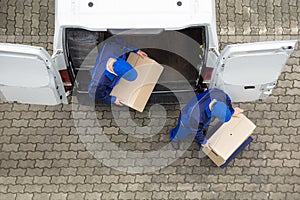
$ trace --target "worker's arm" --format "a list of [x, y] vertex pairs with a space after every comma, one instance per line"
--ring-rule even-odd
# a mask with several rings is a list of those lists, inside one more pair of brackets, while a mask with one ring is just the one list
[[140, 49], [130, 44], [125, 40], [120, 38], [117, 38], [116, 40], [119, 45], [123, 47], [124, 53], [127, 53], [132, 52], [137, 53], [139, 50]]
[[232, 105], [230, 97], [227, 95], [226, 96], [227, 100], [227, 104], [230, 110], [233, 117], [237, 117], [239, 114], [244, 112], [244, 110], [238, 107], [233, 108]]
[[138, 50], [137, 54], [143, 58], [148, 57], [147, 53], [144, 52], [140, 50]]
[[124, 54], [123, 59], [125, 60], [126, 59], [126, 55], [125, 54], [131, 52], [137, 53], [137, 54], [143, 58], [148, 57], [148, 55], [144, 52], [138, 48], [135, 47], [131, 45], [124, 40], [120, 39], [122, 40], [119, 40], [121, 45], [125, 48], [123, 48], [124, 50]]
[[[132, 52], [136, 53], [143, 58], [148, 57], [147, 53], [146, 53], [143, 51], [137, 48], [134, 49], [126, 48], [125, 52], [127, 53]], [[123, 58], [124, 60], [124, 55]]]
[[231, 113], [233, 115], [235, 112], [234, 108], [232, 106], [231, 100], [229, 96], [226, 94], [227, 103], [227, 107], [228, 106]]
[[124, 47], [125, 53], [133, 52], [136, 53], [140, 50], [138, 48]]
[[239, 114], [244, 112], [244, 110], [238, 107], [235, 107], [234, 109], [235, 111], [233, 115], [231, 116], [235, 117], [238, 117]]

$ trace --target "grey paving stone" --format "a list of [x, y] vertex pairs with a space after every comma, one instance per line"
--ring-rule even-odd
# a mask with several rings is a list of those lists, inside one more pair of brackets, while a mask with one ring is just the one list
[[44, 177], [46, 176], [42, 177], [36, 176], [35, 175], [33, 183], [38, 184], [50, 184], [51, 177]]
[[52, 183], [50, 184], [67, 184], [67, 181], [68, 177], [66, 176], [54, 176], [52, 177], [50, 182]]
[[10, 169], [8, 175], [10, 176], [14, 176], [18, 177], [21, 176], [25, 176], [26, 170], [27, 169], [22, 169], [18, 168], [16, 169]]
[[94, 184], [94, 186], [93, 191], [100, 192], [107, 192], [111, 190], [109, 190], [111, 185], [109, 184], [101, 183], [97, 183], [99, 184]]
[[212, 191], [208, 192], [205, 191], [201, 193], [203, 194], [202, 197], [204, 199], [217, 199], [219, 194]]
[[27, 193], [18, 193], [16, 197], [16, 200], [31, 200], [33, 198], [33, 194]]
[[37, 160], [35, 163], [35, 167], [38, 168], [43, 168], [47, 167], [47, 168], [51, 167], [51, 163], [54, 161], [51, 160]]
[[45, 170], [44, 168], [43, 175], [46, 176], [59, 176], [60, 174], [61, 169], [59, 168], [50, 168], [48, 169], [47, 167]]
[[0, 187], [0, 192], [3, 193], [7, 193], [7, 190], [8, 186], [2, 185]]
[[285, 193], [277, 192], [271, 192], [270, 194], [270, 198], [273, 199], [279, 199], [277, 200], [282, 199], [286, 199], [286, 194]]
[[65, 167], [61, 169], [60, 174], [61, 175], [68, 176], [72, 176], [70, 175], [75, 176], [76, 176], [77, 169], [75, 168], [74, 168]]
[[45, 200], [49, 200], [51, 195], [52, 194], [46, 193], [34, 193], [33, 200], [40, 200], [41, 199]]
[[27, 155], [26, 159], [43, 159], [44, 153], [45, 152], [28, 152]]
[[102, 198], [105, 199], [114, 199], [118, 198], [118, 193], [112, 192], [106, 192], [102, 193]]
[[[152, 198], [155, 199], [169, 199], [169, 192], [153, 192]], [[186, 198], [191, 199], [192, 199], [193, 194], [187, 193], [187, 194]], [[194, 193], [195, 197], [197, 194], [199, 199], [199, 193], [195, 194]]]
[[[102, 194], [101, 193], [93, 192], [94, 193], [89, 192], [87, 193], [85, 193], [85, 198], [83, 199], [88, 200], [101, 199]], [[125, 195], [125, 196], [122, 196], [121, 195], [122, 194], [121, 192], [119, 197], [119, 198], [124, 199], [133, 199], [132, 196], [131, 194], [131, 196], [128, 194], [126, 192], [126, 195], [124, 192], [123, 195], [125, 194]], [[130, 196], [126, 196], [127, 195], [128, 195]]]
[[42, 192], [51, 193], [57, 193], [58, 191], [59, 186], [57, 185], [52, 185], [54, 184], [50, 185], [43, 185], [42, 190]]
[[274, 157], [280, 159], [282, 159], [287, 158], [287, 159], [291, 158], [291, 152], [285, 151], [277, 151], [276, 150], [275, 155]]
[[[152, 192], [136, 192], [136, 196], [135, 197], [136, 199], [140, 199], [144, 198], [145, 199], [151, 199], [152, 197]], [[181, 197], [183, 196], [182, 194]], [[172, 198], [171, 196], [170, 198]]]
[[60, 184], [59, 187], [59, 192], [75, 192], [76, 190], [76, 188], [77, 186], [73, 184]]
[[8, 193], [4, 194], [2, 194], [2, 198], [5, 199], [15, 199], [16, 198], [16, 194]]
[[25, 185], [29, 185], [33, 184], [33, 177], [29, 177], [28, 176], [24, 177], [17, 177], [17, 179], [16, 183], [18, 184]]
[[[12, 120], [8, 120], [4, 119], [5, 120], [1, 120], [0, 128], [1, 126], [2, 128], [5, 127], [10, 127], [12, 123]], [[11, 132], [11, 131], [7, 129], [3, 129], [9, 132]]]
[[42, 190], [42, 185], [26, 185], [25, 188], [25, 192], [32, 193], [37, 192], [35, 193], [40, 193]]
[[77, 168], [77, 174], [80, 175], [85, 175], [83, 176], [89, 175], [93, 175], [94, 174], [93, 171], [94, 173], [94, 168], [89, 168], [85, 167], [83, 168]]
[[43, 169], [42, 171], [42, 169], [38, 169], [36, 168], [32, 169], [28, 168], [27, 170], [26, 168], [26, 174], [24, 175], [29, 176], [42, 176]]
[[21, 113], [19, 112], [5, 112], [4, 114], [4, 118], [7, 119], [20, 119]]
[[18, 119], [13, 119], [12, 122], [12, 126], [15, 127], [27, 127], [29, 123], [29, 121], [24, 119], [16, 120]]
[[9, 152], [13, 151], [16, 152], [18, 151], [19, 145], [20, 144], [3, 144], [2, 147], [2, 151]]
[[67, 199], [67, 193], [51, 193], [51, 195], [50, 200], [63, 200]]
[[35, 162], [34, 160], [20, 160], [18, 164], [18, 168], [26, 168], [24, 169], [29, 168], [34, 168]]
[[294, 200], [298, 199], [300, 195], [298, 194], [300, 193], [287, 193], [287, 194], [286, 198], [289, 199], [294, 199]]

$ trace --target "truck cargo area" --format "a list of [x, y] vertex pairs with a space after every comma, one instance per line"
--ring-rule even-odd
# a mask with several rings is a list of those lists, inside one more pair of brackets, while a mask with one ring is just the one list
[[[194, 27], [176, 31], [164, 31], [158, 34], [122, 35], [123, 39], [130, 44], [146, 52], [148, 56], [164, 66], [166, 66], [150, 98], [149, 103], [175, 104], [178, 103], [178, 98], [184, 98], [179, 101], [185, 101], [193, 95], [194, 91], [201, 82], [200, 70], [204, 64], [206, 41], [206, 32], [205, 27]], [[90, 81], [91, 72], [103, 42], [113, 36], [112, 31], [91, 31], [80, 29], [69, 28], [65, 30], [65, 50], [68, 62], [68, 70], [73, 82], [75, 95], [78, 97], [80, 103], [85, 104], [88, 98], [87, 87]], [[191, 39], [198, 47], [196, 50], [187, 44], [176, 41], [172, 37], [173, 32], [179, 32]], [[160, 40], [162, 40], [167, 49], [153, 47], [151, 43], [161, 43]], [[177, 54], [179, 47], [183, 52], [187, 52], [187, 56]], [[97, 104], [102, 104], [102, 102], [97, 102]], [[190, 57], [193, 61], [188, 58], [185, 57]]]

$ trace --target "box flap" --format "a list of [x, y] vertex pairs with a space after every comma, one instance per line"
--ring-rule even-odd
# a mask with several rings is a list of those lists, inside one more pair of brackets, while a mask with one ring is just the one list
[[202, 150], [217, 166], [219, 166], [223, 165], [226, 161], [225, 159], [218, 155], [211, 149], [207, 147], [203, 147]]
[[146, 58], [142, 59], [141, 57], [134, 53], [130, 53], [130, 54], [127, 60], [132, 66], [136, 69], [138, 76], [136, 80], [132, 82], [130, 82], [122, 78], [116, 86], [115, 86], [110, 95], [115, 96], [122, 99], [122, 103], [142, 113], [148, 101], [153, 90], [163, 70], [162, 66], [150, 58]]

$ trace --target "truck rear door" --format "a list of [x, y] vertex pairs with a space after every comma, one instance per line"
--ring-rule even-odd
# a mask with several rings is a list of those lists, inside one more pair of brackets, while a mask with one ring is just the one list
[[58, 71], [46, 50], [40, 47], [36, 47], [24, 45], [0, 43], [0, 98], [2, 101], [32, 104], [51, 105], [56, 105], [62, 103], [67, 103], [66, 95], [61, 78]]
[[254, 101], [260, 99], [264, 99], [272, 93], [272, 89], [276, 86], [277, 81], [288, 59], [294, 50], [297, 41], [272, 41], [268, 42], [263, 42], [231, 45], [227, 46], [222, 52], [218, 59], [217, 65], [213, 72], [210, 87], [216, 87], [228, 93], [233, 102], [241, 102]]

